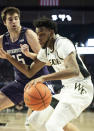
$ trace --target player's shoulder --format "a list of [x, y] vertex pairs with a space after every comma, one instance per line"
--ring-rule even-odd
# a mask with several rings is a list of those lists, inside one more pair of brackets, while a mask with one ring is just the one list
[[73, 42], [69, 39], [66, 37], [60, 36], [62, 35], [57, 34], [56, 37], [55, 45], [56, 47], [60, 47], [60, 45], [66, 45], [73, 44]]
[[59, 41], [68, 42], [66, 41], [73, 42], [71, 40], [66, 37], [64, 37], [58, 34], [56, 34], [56, 42], [61, 42]]
[[26, 32], [26, 36], [32, 36], [30, 37], [37, 36], [36, 34], [32, 29], [28, 28], [27, 28]]

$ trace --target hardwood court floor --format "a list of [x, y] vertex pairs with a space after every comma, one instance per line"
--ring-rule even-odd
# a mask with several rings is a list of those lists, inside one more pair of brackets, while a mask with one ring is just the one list
[[[4, 113], [0, 112], [0, 123], [7, 123], [4, 127], [4, 125], [1, 126], [0, 124], [0, 131], [34, 131], [31, 126], [25, 127], [24, 124], [26, 116], [26, 113], [21, 113], [19, 112], [15, 113], [9, 112], [11, 113], [3, 112]], [[80, 117], [76, 120], [73, 121], [73, 123], [79, 127], [80, 131], [94, 131], [94, 112], [86, 112], [82, 113]]]

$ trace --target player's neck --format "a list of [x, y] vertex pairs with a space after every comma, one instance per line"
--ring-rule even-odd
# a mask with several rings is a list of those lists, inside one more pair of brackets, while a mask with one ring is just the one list
[[11, 41], [14, 42], [18, 40], [21, 30], [21, 25], [17, 30], [11, 31], [9, 31]]

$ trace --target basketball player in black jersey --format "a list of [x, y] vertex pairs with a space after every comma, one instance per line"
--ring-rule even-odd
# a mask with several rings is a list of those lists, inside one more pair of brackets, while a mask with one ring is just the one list
[[[25, 56], [21, 51], [20, 45], [27, 44], [32, 52], [35, 52], [35, 54], [33, 53], [34, 57], [37, 54], [41, 47], [38, 41], [36, 33], [32, 31], [32, 30], [25, 27], [22, 27], [20, 23], [20, 10], [18, 8], [12, 7], [6, 7], [1, 13], [1, 17], [4, 24], [7, 28], [8, 32], [0, 36], [0, 48], [3, 48], [6, 52], [10, 54], [18, 61], [24, 64], [30, 65], [31, 64], [33, 60], [30, 58]], [[31, 80], [30, 79], [24, 75], [18, 70], [14, 67], [15, 75], [15, 80], [2, 88], [1, 87], [0, 94], [0, 111], [6, 108], [11, 107], [18, 104], [22, 101], [23, 101], [23, 96], [24, 88], [27, 82]], [[47, 67], [44, 67], [41, 71], [36, 74], [33, 78], [35, 78], [44, 74], [49, 73]]]
[[[32, 30], [25, 27], [22, 27], [20, 23], [20, 11], [18, 8], [12, 7], [8, 7], [4, 9], [1, 14], [2, 20], [4, 24], [7, 28], [8, 32], [0, 36], [0, 48], [2, 48], [13, 57], [18, 61], [24, 64], [25, 67], [25, 64], [30, 65], [33, 61], [34, 58], [35, 60], [36, 55], [40, 49], [41, 47], [38, 41], [36, 33], [32, 31]], [[15, 80], [9, 84], [0, 89], [0, 110], [2, 110], [9, 107], [16, 105], [23, 101], [23, 96], [24, 88], [27, 82], [29, 82], [31, 79], [29, 78], [27, 78], [31, 76], [26, 76], [17, 69], [14, 66], [15, 76]], [[25, 45], [23, 44], [27, 44], [29, 47], [30, 51], [32, 54], [32, 60], [30, 56], [28, 56], [24, 55], [21, 51], [21, 47], [19, 47]], [[42, 70], [37, 73], [32, 79], [39, 77], [40, 76], [44, 74], [48, 74], [49, 72], [46, 66], [42, 69]], [[61, 84], [60, 81], [59, 84]], [[30, 114], [29, 112], [28, 115]]]

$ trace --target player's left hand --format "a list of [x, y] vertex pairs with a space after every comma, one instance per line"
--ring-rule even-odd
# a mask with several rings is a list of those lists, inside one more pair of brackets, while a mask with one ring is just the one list
[[4, 48], [0, 48], [0, 58], [5, 59], [7, 59], [7, 53], [2, 49]]

